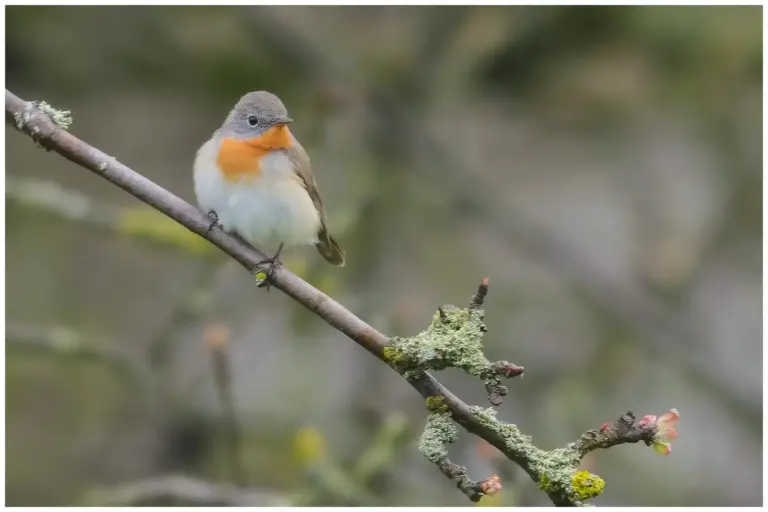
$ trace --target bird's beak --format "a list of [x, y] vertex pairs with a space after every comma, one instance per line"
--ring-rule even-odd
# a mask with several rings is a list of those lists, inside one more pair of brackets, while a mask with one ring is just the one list
[[293, 119], [290, 118], [286, 116], [285, 116], [278, 119], [277, 124], [288, 124], [293, 122]]

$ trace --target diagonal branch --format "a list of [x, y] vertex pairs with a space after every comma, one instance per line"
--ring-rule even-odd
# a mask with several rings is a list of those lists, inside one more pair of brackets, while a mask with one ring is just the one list
[[[465, 365], [467, 372], [485, 379], [496, 387], [489, 390], [491, 403], [496, 403], [503, 392], [491, 374], [513, 377], [522, 373], [523, 369], [505, 361], [491, 367], [477, 347], [484, 328], [481, 308], [489, 284], [484, 279], [468, 310], [441, 309], [434, 320], [432, 329], [415, 337], [389, 339], [331, 298], [282, 267], [278, 267], [272, 278], [273, 286], [282, 291], [387, 364], [402, 376], [426, 399], [427, 405], [438, 403], [442, 414], [451, 418], [471, 433], [483, 438], [523, 468], [556, 505], [574, 506], [600, 493], [604, 484], [600, 478], [577, 469], [581, 457], [592, 449], [641, 440], [668, 454], [668, 441], [678, 434], [670, 425], [678, 419], [677, 410], [661, 417], [647, 416], [635, 427], [634, 417], [629, 413], [613, 426], [585, 434], [578, 442], [549, 452], [539, 449], [515, 426], [495, 419], [495, 410], [469, 406], [434, 379], [426, 370], [447, 366], [441, 357], [449, 359], [455, 364], [464, 364], [474, 357], [480, 365]], [[25, 102], [6, 89], [6, 120], [27, 134], [40, 146], [53, 151], [101, 176], [213, 244], [254, 274], [262, 270], [257, 263], [267, 258], [261, 252], [218, 229], [209, 229], [211, 220], [193, 206], [99, 150], [71, 135], [65, 130], [71, 122], [67, 112], [56, 111], [43, 102]], [[434, 460], [445, 474], [456, 481], [468, 494], [497, 492], [499, 484], [495, 477], [480, 483], [469, 480], [462, 468], [442, 456], [442, 448], [438, 448], [440, 455]], [[435, 423], [436, 415], [431, 414], [432, 427], [426, 435], [438, 444], [450, 443], [455, 436], [439, 422]], [[444, 355], [432, 356], [416, 343], [416, 339], [427, 340]], [[467, 329], [468, 339], [462, 340], [449, 332], [449, 328]], [[438, 346], [446, 340], [462, 341], [465, 348], [449, 345]], [[402, 360], [405, 364], [393, 364], [393, 354]]]

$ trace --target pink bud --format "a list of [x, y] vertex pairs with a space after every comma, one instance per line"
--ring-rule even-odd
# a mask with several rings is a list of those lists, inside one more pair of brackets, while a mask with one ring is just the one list
[[655, 423], [657, 419], [657, 417], [653, 415], [647, 415], [643, 417], [643, 419], [636, 425], [639, 427], [643, 427]]
[[491, 496], [501, 491], [502, 487], [500, 481], [499, 475], [493, 475], [479, 484], [482, 492], [486, 495]]

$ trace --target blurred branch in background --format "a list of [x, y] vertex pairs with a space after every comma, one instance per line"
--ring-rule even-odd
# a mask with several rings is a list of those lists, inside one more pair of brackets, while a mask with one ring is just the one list
[[228, 349], [230, 333], [226, 326], [219, 324], [215, 324], [207, 327], [204, 337], [206, 347], [210, 354], [213, 367], [214, 377], [219, 399], [223, 409], [223, 415], [226, 428], [227, 453], [230, 464], [231, 480], [241, 487], [246, 486], [246, 476], [242, 461], [242, 444], [239, 421], [235, 410], [232, 381], [232, 369], [230, 361], [231, 356]]
[[229, 484], [215, 484], [202, 480], [183, 475], [168, 475], [155, 478], [121, 484], [117, 486], [95, 489], [87, 494], [85, 501], [88, 505], [107, 506], [145, 506], [149, 505], [180, 506], [222, 506], [245, 507], [290, 506], [283, 495], [277, 492], [251, 489], [241, 489]]
[[381, 479], [386, 478], [386, 473], [390, 472], [396, 467], [397, 457], [409, 442], [409, 436], [407, 418], [404, 414], [395, 412], [384, 418], [381, 425], [371, 443], [362, 453], [353, 467], [351, 473], [361, 486], [368, 488]]
[[112, 366], [122, 374], [132, 389], [137, 390], [142, 396], [150, 414], [157, 413], [158, 398], [155, 379], [149, 367], [141, 360], [117, 348], [108, 340], [91, 337], [64, 326], [46, 328], [37, 326], [11, 322], [6, 325], [6, 349], [19, 353], [40, 354], [56, 358], [71, 358], [88, 360]]
[[394, 413], [386, 417], [368, 445], [351, 465], [343, 465], [335, 461], [329, 456], [325, 438], [322, 433], [311, 427], [305, 427], [298, 432], [294, 441], [294, 456], [300, 463], [306, 479], [305, 489], [295, 494], [292, 502], [297, 506], [319, 506], [331, 504], [338, 506], [352, 506], [361, 505], [378, 506], [385, 505], [378, 496], [383, 484], [398, 470], [397, 464], [409, 442], [407, 418], [402, 413]]
[[343, 468], [328, 457], [325, 440], [321, 433], [311, 428], [304, 428], [297, 433], [294, 446], [295, 455], [304, 469], [305, 480], [297, 482], [297, 490], [279, 491], [251, 488], [221, 483], [215, 483], [181, 474], [173, 474], [94, 489], [86, 493], [84, 500], [87, 505], [110, 506], [144, 506], [151, 505], [174, 506], [234, 506], [238, 507], [269, 506], [321, 506], [329, 503], [339, 506], [379, 503], [370, 490], [377, 485], [374, 480], [382, 478], [397, 470], [397, 459], [407, 444], [406, 418], [400, 414], [393, 414], [384, 423], [375, 435], [371, 445], [350, 468]]
[[43, 211], [72, 221], [81, 222], [94, 227], [168, 246], [201, 257], [211, 257], [216, 254], [208, 243], [186, 230], [182, 229], [165, 215], [143, 205], [135, 207], [120, 207], [93, 199], [86, 195], [74, 190], [68, 189], [52, 181], [39, 180], [6, 175], [6, 197], [25, 206]]

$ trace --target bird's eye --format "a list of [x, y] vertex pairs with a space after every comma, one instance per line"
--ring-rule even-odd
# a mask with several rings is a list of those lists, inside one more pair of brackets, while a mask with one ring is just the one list
[[258, 123], [258, 118], [255, 116], [249, 116], [248, 118], [248, 122], [251, 127], [255, 127]]

